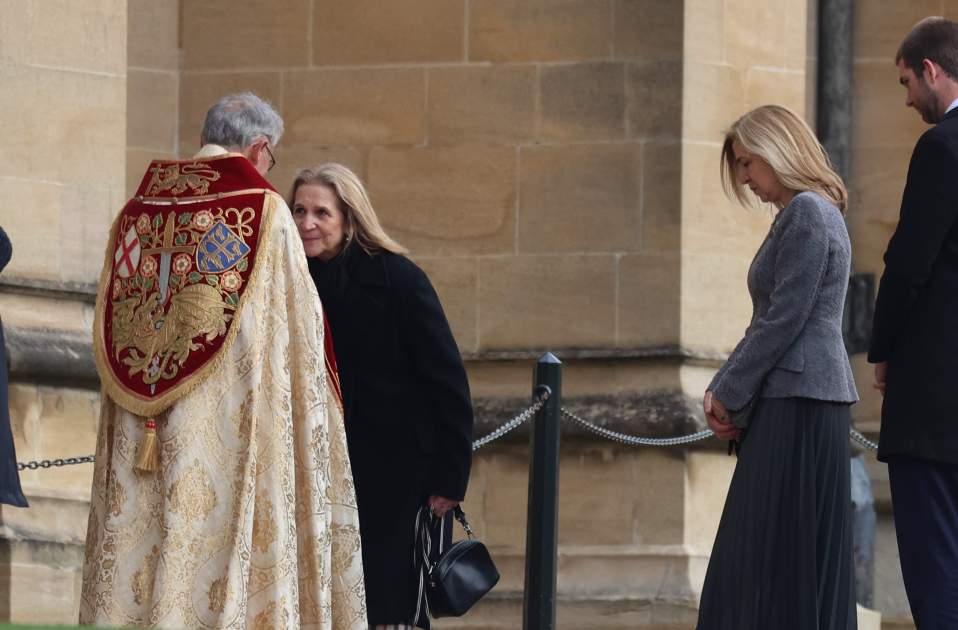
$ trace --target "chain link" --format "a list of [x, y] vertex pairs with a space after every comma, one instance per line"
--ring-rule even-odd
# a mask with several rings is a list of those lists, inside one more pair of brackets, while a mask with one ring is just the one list
[[665, 438], [648, 438], [633, 436], [616, 432], [594, 424], [569, 411], [565, 408], [561, 408], [562, 414], [586, 429], [604, 438], [628, 445], [639, 446], [674, 446], [688, 444], [713, 436], [713, 432], [708, 429], [684, 436]]
[[878, 451], [878, 444], [870, 440], [854, 428], [850, 428], [849, 433], [851, 439], [870, 451]]
[[515, 429], [532, 418], [545, 405], [548, 400], [550, 395], [550, 391], [543, 391], [540, 395], [539, 399], [532, 405], [509, 421], [499, 427], [487, 435], [473, 442], [471, 450], [475, 451], [489, 443], [498, 439]]
[[17, 466], [18, 471], [43, 469], [89, 463], [93, 463], [95, 458], [94, 455], [81, 456], [65, 458], [51, 459], [18, 463]]
[[[589, 431], [603, 438], [633, 446], [676, 446], [694, 443], [715, 435], [708, 429], [684, 436], [664, 438], [649, 438], [630, 435], [613, 431], [590, 422], [563, 407], [561, 414]], [[549, 391], [544, 391], [535, 403], [490, 433], [472, 443], [472, 450], [475, 451], [509, 433], [534, 417], [543, 407], [549, 399]], [[68, 458], [22, 462], [17, 464], [18, 471], [44, 469], [89, 463], [94, 463], [95, 455], [89, 455]], [[878, 445], [853, 428], [849, 429], [849, 438], [868, 450], [877, 451]]]

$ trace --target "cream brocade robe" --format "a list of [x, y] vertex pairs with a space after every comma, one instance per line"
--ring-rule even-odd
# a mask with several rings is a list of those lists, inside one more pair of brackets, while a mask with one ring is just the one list
[[294, 223], [283, 200], [271, 192], [274, 217], [265, 247], [262, 271], [246, 290], [251, 293], [239, 316], [239, 333], [218, 370], [156, 419], [161, 469], [150, 475], [133, 470], [137, 447], [144, 432], [144, 420], [103, 396], [83, 576], [80, 623], [173, 628], [269, 628], [366, 629], [365, 598], [357, 511], [342, 414], [325, 362], [323, 316]]

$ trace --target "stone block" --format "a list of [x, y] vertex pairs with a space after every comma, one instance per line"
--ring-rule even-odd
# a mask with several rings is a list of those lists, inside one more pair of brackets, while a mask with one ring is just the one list
[[880, 60], [893, 66], [896, 53], [900, 44], [911, 28], [924, 17], [941, 14], [942, 4], [939, 0], [911, 0], [904, 2], [893, 0], [860, 0], [854, 3], [854, 39], [853, 48], [856, 59], [865, 59]]
[[[101, 73], [121, 78], [125, 73], [127, 62], [127, 5], [123, 0], [96, 0], [85, 2], [73, 2], [69, 0], [3, 0], [0, 5], [0, 62], [75, 71]], [[69, 101], [69, 96], [61, 94], [57, 97]]]
[[785, 9], [785, 29], [786, 37], [783, 43], [783, 50], [785, 57], [785, 68], [792, 70], [806, 72], [814, 68], [817, 55], [818, 4], [817, 0], [788, 0]]
[[[187, 158], [193, 155], [199, 148], [202, 126], [208, 109], [224, 96], [243, 91], [251, 91], [270, 102], [283, 114], [282, 103], [281, 73], [277, 72], [264, 72], [192, 73], [185, 71], [180, 74], [179, 103], [179, 152], [182, 157]], [[287, 120], [285, 129], [289, 132], [289, 124]]]
[[425, 271], [439, 296], [460, 352], [475, 352], [478, 347], [478, 331], [477, 327], [478, 305], [478, 260], [474, 258], [430, 258], [416, 260], [417, 264]]
[[354, 0], [346, 4], [330, 0], [319, 0], [313, 7], [313, 64], [320, 65], [435, 62], [459, 61], [464, 59], [465, 15], [465, 3], [446, 0], [395, 0], [385, 3], [378, 0]]
[[425, 68], [390, 68], [386, 69], [355, 69], [317, 70], [287, 73], [284, 82], [284, 111], [288, 144], [308, 144], [314, 146], [402, 144], [421, 144], [425, 138]]
[[[151, 162], [157, 159], [178, 159], [177, 154], [149, 149], [127, 149], [126, 156], [126, 183], [124, 196], [128, 198], [133, 196], [142, 180]], [[111, 204], [112, 214], [110, 221], [119, 212], [126, 199], [118, 204]]]
[[683, 24], [685, 3], [671, 0], [614, 0], [614, 54], [616, 59], [635, 59], [652, 60], [667, 59], [678, 60], [683, 56]]
[[786, 11], [789, 4], [801, 2], [804, 7], [804, 0], [768, 0], [764, 2], [756, 3], [751, 0], [727, 0], [725, 8], [725, 23], [726, 61], [732, 65], [744, 68], [753, 65], [780, 68], [784, 67], [789, 40], [795, 38], [801, 40], [803, 56], [804, 50], [805, 28], [795, 29], [790, 32], [786, 31]]
[[903, 190], [913, 146], [909, 145], [864, 148], [854, 151], [851, 163], [851, 176], [848, 183], [850, 200], [847, 221], [853, 248], [853, 264], [856, 271], [880, 274], [884, 268], [883, 256], [890, 237], [898, 224]]
[[853, 72], [855, 88], [852, 117], [852, 136], [857, 156], [862, 148], [893, 145], [913, 145], [928, 126], [914, 109], [905, 106], [906, 91], [898, 82], [899, 74], [892, 62], [883, 60], [875, 62], [855, 62]]
[[636, 485], [645, 481], [638, 479], [635, 468], [637, 453], [614, 446], [610, 443], [595, 445], [573, 445], [566, 441], [562, 449], [560, 468], [559, 512], [560, 516], [559, 544], [596, 545], [629, 545], [633, 543], [634, 513], [632, 506]]
[[513, 252], [515, 245], [516, 171], [516, 151], [513, 147], [462, 145], [457, 147], [397, 149], [374, 147], [369, 155], [368, 188], [385, 228], [416, 255], [439, 256], [461, 254]]
[[621, 347], [640, 347], [678, 345], [680, 338], [680, 318], [681, 272], [679, 254], [672, 252], [658, 253], [642, 253], [622, 256], [619, 261], [617, 310], [618, 328], [617, 345]]
[[536, 357], [531, 357], [512, 360], [488, 360], [476, 359], [465, 362], [473, 398], [504, 399], [515, 405], [509, 409], [508, 416], [513, 416], [527, 406], [532, 388], [532, 374]]
[[709, 555], [714, 542], [736, 460], [727, 456], [724, 452], [690, 451], [686, 456], [686, 482], [684, 536], [684, 542], [704, 554]]
[[683, 4], [685, 9], [683, 31], [683, 56], [686, 61], [699, 62], [724, 63], [726, 58], [725, 50], [726, 44], [726, 30], [724, 26], [726, 18], [726, 3], [722, 0], [685, 0]]
[[81, 338], [92, 339], [93, 311], [93, 304], [70, 299], [20, 295], [12, 293], [0, 293], [0, 311], [3, 317], [3, 324], [7, 331], [8, 344], [14, 328], [24, 330], [26, 334], [38, 329], [42, 331], [56, 331], [67, 334], [76, 339]]
[[682, 268], [681, 325], [682, 329], [681, 344], [683, 348], [712, 353], [729, 353], [742, 337], [751, 317], [751, 304], [746, 285], [746, 275], [754, 250], [745, 255], [733, 254], [725, 255], [713, 250], [708, 253], [683, 252]]
[[14, 623], [33, 624], [71, 624], [76, 622], [79, 610], [79, 601], [77, 589], [79, 575], [77, 570], [52, 569], [41, 565], [13, 564], [0, 573], [0, 591], [8, 595], [0, 599], [0, 617]]
[[544, 66], [540, 69], [540, 79], [538, 139], [548, 141], [611, 140], [625, 138], [626, 87], [626, 65], [614, 62], [568, 64]]
[[483, 540], [487, 544], [521, 551], [525, 548], [528, 489], [528, 446], [525, 444], [501, 446], [483, 455], [489, 466], [486, 488], [482, 499], [485, 518]]
[[119, 209], [111, 206], [111, 198], [109, 190], [96, 188], [73, 186], [65, 186], [60, 188], [60, 231], [58, 241], [60, 249], [60, 268], [58, 278], [63, 281], [94, 283], [98, 281], [104, 262], [104, 256], [110, 227], [114, 216]]
[[683, 81], [683, 140], [713, 143], [721, 143], [726, 129], [745, 112], [745, 78], [743, 70], [734, 66], [708, 63], [690, 62], [685, 63]]
[[[81, 464], [74, 467], [78, 476], [85, 477], [87, 484], [83, 492], [61, 491], [55, 488], [46, 489], [24, 485], [24, 489], [31, 506], [27, 509], [4, 506], [0, 509], [3, 538], [33, 547], [32, 552], [20, 548], [12, 550], [10, 559], [14, 562], [32, 562], [43, 563], [53, 568], [78, 568], [77, 555], [82, 559], [83, 549], [70, 551], [70, 547], [84, 544], [87, 530], [91, 487], [92, 464]], [[64, 547], [62, 555], [49, 553], [56, 546]]]
[[60, 245], [57, 238], [51, 238], [50, 233], [59, 236], [61, 230], [60, 215], [60, 187], [53, 183], [31, 181], [24, 179], [14, 179], [0, 178], [0, 196], [9, 209], [4, 212], [3, 227], [7, 233], [13, 247], [13, 257], [3, 272], [13, 275], [53, 280], [58, 279], [61, 267]]
[[129, 69], [127, 76], [127, 147], [151, 149], [171, 153], [176, 150], [176, 132], [178, 120], [177, 104], [178, 100], [178, 75], [172, 72]]
[[[39, 431], [39, 419], [41, 411], [40, 396], [36, 385], [16, 382], [11, 382], [8, 390], [10, 422], [18, 461], [22, 462], [42, 459], [40, 448]], [[35, 482], [39, 471], [24, 470], [20, 472], [21, 483], [25, 486]]]
[[636, 544], [649, 545], [671, 545], [684, 543], [686, 481], [685, 460], [681, 451], [658, 449], [643, 449], [635, 462], [635, 481], [632, 493], [633, 500], [634, 540]]
[[[62, 71], [44, 68], [0, 65], [0, 83], [5, 87], [0, 93], [0, 108], [7, 120], [18, 122], [9, 126], [0, 158], [0, 173], [7, 177], [122, 189], [125, 157], [126, 77]], [[31, 205], [19, 207], [29, 216]]]
[[175, 71], [179, 69], [179, 0], [129, 0], [127, 8], [127, 59], [130, 68], [143, 68]]
[[[38, 434], [38, 448], [41, 459], [63, 458], [93, 454], [96, 449], [96, 435], [99, 412], [99, 396], [96, 392], [63, 388], [39, 387], [40, 408], [37, 420]], [[69, 467], [55, 468], [39, 471], [30, 487], [34, 491], [41, 488], [54, 490], [61, 496], [65, 493], [71, 493], [81, 497], [88, 493], [92, 478], [92, 465], [78, 465]]]
[[306, 67], [309, 62], [310, 19], [312, 3], [308, 0], [276, 0], [268, 3], [256, 2], [237, 3], [230, 0], [206, 0], [202, 2], [180, 2], [180, 40], [182, 44], [182, 70], [296, 67]]
[[684, 250], [695, 252], [714, 252], [721, 251], [729, 255], [751, 259], [769, 230], [773, 216], [771, 206], [763, 204], [749, 192], [745, 193], [756, 203], [748, 208], [728, 199], [721, 184], [720, 173], [721, 150], [719, 146], [688, 143], [683, 147], [682, 160], [682, 172], [690, 175], [683, 179], [682, 194], [683, 213], [682, 222], [682, 245]]
[[480, 349], [516, 349], [521, 348], [546, 349], [611, 347], [614, 342], [614, 327], [615, 257], [608, 255], [565, 255], [521, 256], [483, 258], [480, 262]]
[[0, 193], [10, 206], [19, 209], [4, 220], [4, 228], [8, 233], [14, 248], [14, 255], [6, 270], [15, 275], [59, 281], [97, 282], [102, 265], [107, 232], [115, 209], [110, 207], [110, 194], [108, 189], [85, 186], [63, 185], [17, 179], [0, 179]]
[[643, 251], [654, 252], [678, 251], [682, 227], [682, 146], [676, 143], [649, 143], [643, 145], [642, 162], [643, 169], [642, 180], [642, 207], [641, 246]]
[[806, 94], [806, 83], [803, 71], [762, 68], [751, 67], [746, 72], [745, 84], [746, 90], [743, 114], [747, 111], [763, 105], [772, 104], [782, 105], [791, 109], [801, 116], [805, 116]]
[[469, 60], [506, 62], [527, 61], [570, 61], [608, 58], [611, 54], [612, 34], [611, 3], [606, 0], [566, 0], [559, 2], [552, 0], [469, 0], [468, 29]]
[[682, 102], [683, 74], [681, 61], [651, 61], [628, 65], [627, 73], [627, 114], [628, 134], [630, 138], [649, 140], [678, 140], [682, 131], [682, 110], [677, 105]]
[[267, 178], [277, 191], [287, 199], [296, 175], [301, 169], [318, 166], [328, 162], [340, 163], [352, 170], [361, 180], [365, 181], [365, 168], [368, 152], [364, 149], [348, 147], [327, 147], [291, 144], [287, 144], [282, 141], [274, 152], [276, 163], [275, 167], [267, 174]]
[[519, 236], [519, 251], [523, 253], [562, 252], [608, 252], [635, 251], [639, 242], [639, 236], [642, 165], [640, 156], [641, 148], [638, 144], [584, 144], [531, 147], [520, 149]]
[[430, 68], [428, 74], [428, 139], [430, 144], [448, 145], [472, 142], [495, 143], [526, 143], [534, 138], [537, 79], [537, 71], [534, 65], [491, 65], [487, 66], [463, 66]]

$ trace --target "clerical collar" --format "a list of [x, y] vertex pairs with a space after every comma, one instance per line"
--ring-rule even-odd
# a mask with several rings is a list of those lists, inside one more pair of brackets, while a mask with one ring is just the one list
[[230, 153], [227, 149], [219, 145], [210, 143], [203, 146], [193, 157], [193, 159], [200, 159], [220, 156], [225, 155]]

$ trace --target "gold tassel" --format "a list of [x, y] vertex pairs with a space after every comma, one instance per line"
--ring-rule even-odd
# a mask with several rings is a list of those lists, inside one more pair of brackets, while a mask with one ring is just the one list
[[159, 466], [159, 454], [157, 445], [156, 430], [156, 424], [154, 418], [147, 418], [145, 425], [145, 430], [143, 438], [139, 447], [136, 462], [133, 468], [139, 472], [150, 473], [155, 472]]

